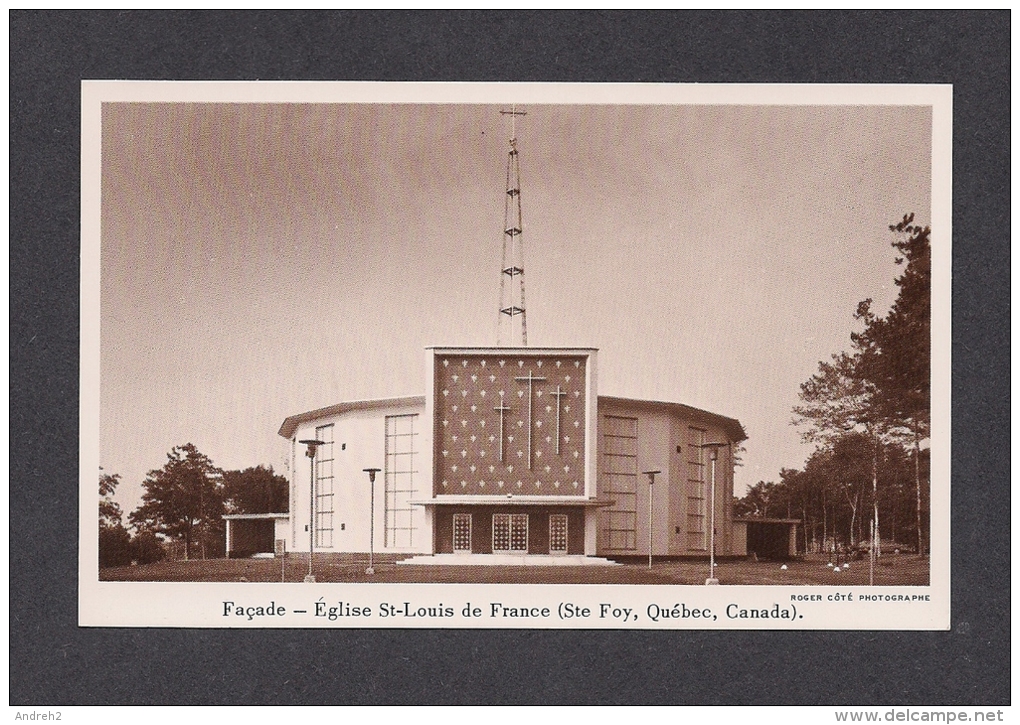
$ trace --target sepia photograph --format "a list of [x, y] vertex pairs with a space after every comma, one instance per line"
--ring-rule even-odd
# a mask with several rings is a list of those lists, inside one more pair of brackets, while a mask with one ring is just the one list
[[162, 83], [94, 81], [82, 85], [82, 326], [80, 624], [87, 626], [930, 629], [949, 628], [949, 405], [952, 93], [948, 86], [875, 86], [319, 83]]
[[10, 706], [16, 719], [67, 719], [99, 705], [108, 719], [187, 705], [189, 719], [222, 718], [222, 706], [321, 706], [356, 719], [364, 706], [529, 706], [529, 718], [571, 706], [640, 706], [653, 717], [719, 720], [726, 705], [768, 720], [999, 720], [1010, 711], [1009, 142], [1009, 11], [784, 10], [128, 11], [12, 10], [10, 24]]

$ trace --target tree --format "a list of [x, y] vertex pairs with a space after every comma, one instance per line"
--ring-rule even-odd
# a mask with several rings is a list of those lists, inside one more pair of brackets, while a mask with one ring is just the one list
[[743, 457], [747, 451], [746, 447], [738, 443], [732, 446], [732, 465], [735, 467], [742, 467], [744, 464]]
[[[879, 450], [888, 433], [888, 427], [880, 409], [876, 404], [876, 387], [866, 374], [865, 352], [859, 348], [853, 355], [844, 352], [832, 356], [832, 363], [819, 362], [819, 371], [801, 386], [800, 397], [804, 405], [794, 407], [794, 413], [801, 417], [794, 419], [794, 425], [808, 425], [807, 431], [802, 434], [805, 440], [824, 444], [825, 448], [833, 449], [837, 443], [848, 441], [851, 437], [860, 436], [867, 440], [870, 446], [874, 533], [875, 541], [879, 539], [878, 482]], [[850, 542], [853, 546], [858, 539], [854, 527], [861, 491], [857, 490], [851, 497], [849, 489], [843, 488], [852, 509]]]
[[260, 465], [242, 470], [232, 470], [223, 472], [224, 494], [227, 509], [232, 513], [285, 513], [289, 511], [289, 485], [286, 478], [273, 472], [273, 468]]
[[168, 460], [162, 469], [150, 470], [143, 485], [142, 505], [130, 515], [131, 522], [140, 530], [146, 530], [185, 541], [185, 559], [191, 557], [192, 543], [199, 542], [202, 559], [206, 558], [210, 535], [219, 531], [224, 506], [222, 475], [209, 458], [203, 454], [191, 443], [173, 448], [167, 455]]
[[749, 489], [743, 498], [739, 499], [734, 506], [734, 515], [740, 517], [750, 517], [767, 518], [769, 514], [769, 509], [777, 493], [777, 483], [760, 481]]
[[[889, 467], [888, 445], [910, 440], [913, 446], [917, 547], [922, 552], [922, 469], [920, 441], [930, 434], [930, 287], [931, 267], [930, 228], [914, 224], [914, 214], [909, 214], [889, 229], [900, 235], [892, 246], [903, 255], [894, 259], [898, 266], [906, 262], [905, 272], [894, 280], [901, 291], [886, 317], [879, 317], [872, 311], [870, 298], [860, 303], [854, 317], [864, 323], [864, 330], [851, 334], [852, 352], [833, 355], [831, 362], [819, 363], [819, 371], [801, 386], [801, 405], [794, 407], [795, 425], [807, 425], [803, 438], [833, 452], [840, 441], [845, 447], [854, 436], [864, 436], [871, 443], [863, 447], [859, 441], [854, 454], [841, 456], [845, 461], [868, 455], [864, 449], [870, 450], [874, 538], [879, 540], [879, 464]], [[854, 523], [861, 492], [843, 488], [851, 507], [851, 541], [855, 535]], [[886, 496], [889, 505], [895, 507], [896, 496]]]
[[156, 534], [149, 530], [141, 530], [131, 539], [131, 547], [132, 559], [140, 565], [152, 563], [163, 560], [166, 556], [166, 551]]
[[864, 353], [865, 374], [880, 394], [879, 401], [884, 415], [908, 428], [920, 425], [925, 433], [930, 422], [931, 312], [931, 259], [930, 228], [912, 224], [915, 215], [909, 214], [899, 223], [889, 227], [891, 231], [907, 236], [893, 241], [892, 246], [904, 256], [894, 258], [897, 265], [907, 264], [903, 274], [894, 279], [900, 293], [886, 317], [877, 317], [871, 310], [871, 299], [864, 300], [858, 308], [857, 317], [867, 323], [864, 332], [850, 336]]
[[844, 352], [832, 355], [832, 362], [819, 362], [819, 371], [801, 386], [800, 398], [803, 404], [794, 407], [794, 425], [806, 425], [807, 429], [801, 435], [806, 442], [819, 443], [827, 447], [840, 437], [852, 432], [860, 432], [875, 428], [877, 420], [873, 405], [874, 387], [862, 374], [860, 354], [853, 355]]
[[847, 541], [852, 548], [866, 538], [861, 530], [868, 490], [871, 489], [874, 515], [877, 527], [877, 510], [878, 496], [877, 477], [878, 455], [876, 451], [881, 444], [875, 437], [866, 432], [862, 433], [855, 432], [846, 434], [833, 442], [831, 454], [827, 461], [827, 474], [834, 487], [835, 492], [842, 496], [850, 512], [850, 520], [847, 526]]
[[100, 568], [125, 565], [131, 562], [130, 536], [122, 521], [122, 513], [120, 507], [112, 498], [120, 481], [120, 475], [101, 473], [99, 479], [99, 564]]
[[120, 481], [120, 475], [101, 473], [99, 479], [99, 493], [100, 497], [99, 508], [99, 516], [100, 526], [113, 527], [122, 525], [122, 512], [120, 507], [112, 498]]
[[905, 431], [912, 445], [916, 501], [916, 531], [918, 553], [924, 552], [922, 517], [922, 468], [920, 442], [930, 434], [931, 308], [931, 258], [930, 227], [914, 224], [914, 214], [907, 214], [900, 222], [888, 228], [899, 236], [891, 245], [904, 256], [895, 258], [896, 265], [906, 264], [905, 271], [894, 281], [899, 288], [898, 297], [886, 317], [878, 317], [872, 312], [870, 298], [859, 305], [857, 317], [866, 323], [865, 331], [851, 336], [862, 353], [862, 371], [877, 391], [876, 405], [890, 426]]

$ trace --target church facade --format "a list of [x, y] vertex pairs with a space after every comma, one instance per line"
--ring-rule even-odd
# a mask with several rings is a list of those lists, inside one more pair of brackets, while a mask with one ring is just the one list
[[[733, 518], [733, 449], [747, 436], [737, 420], [680, 404], [600, 396], [597, 385], [597, 350], [586, 348], [493, 348], [430, 348], [426, 355], [426, 392], [421, 396], [344, 403], [287, 417], [278, 433], [290, 442], [290, 516], [276, 528], [287, 535], [286, 550], [326, 552], [366, 552], [453, 557], [461, 554], [560, 557], [708, 556], [714, 519], [716, 556], [745, 555], [744, 529]], [[320, 440], [312, 460], [302, 440]], [[364, 469], [378, 469], [374, 485]]]

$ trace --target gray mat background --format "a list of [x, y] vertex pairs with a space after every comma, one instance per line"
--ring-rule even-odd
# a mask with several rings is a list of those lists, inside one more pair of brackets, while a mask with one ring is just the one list
[[[10, 11], [10, 705], [159, 704], [921, 704], [1010, 704], [1009, 517], [1009, 198], [1010, 12], [844, 12], [518, 13], [47, 12]], [[77, 627], [78, 336], [80, 80], [85, 79], [251, 80], [416, 80], [673, 82], [952, 83], [954, 88], [954, 166], [952, 632], [853, 632], [278, 631], [83, 629]]]

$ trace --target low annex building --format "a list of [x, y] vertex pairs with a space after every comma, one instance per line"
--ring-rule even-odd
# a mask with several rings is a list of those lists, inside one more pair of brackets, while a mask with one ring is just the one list
[[[746, 555], [745, 536], [735, 536], [732, 510], [734, 445], [747, 438], [739, 421], [681, 404], [602, 396], [597, 391], [597, 350], [586, 348], [514, 348], [430, 348], [427, 352], [427, 390], [424, 396], [348, 402], [288, 417], [278, 433], [290, 441], [290, 516], [285, 527], [288, 551], [308, 551], [312, 535], [316, 552], [368, 552], [373, 531], [375, 552], [415, 555], [496, 554], [554, 557], [613, 557], [654, 556], [707, 556], [710, 543], [712, 451], [718, 451], [714, 469], [715, 491], [716, 555]], [[322, 440], [311, 466], [300, 440]], [[380, 469], [373, 492], [364, 469]], [[659, 470], [652, 485], [642, 471]]]

